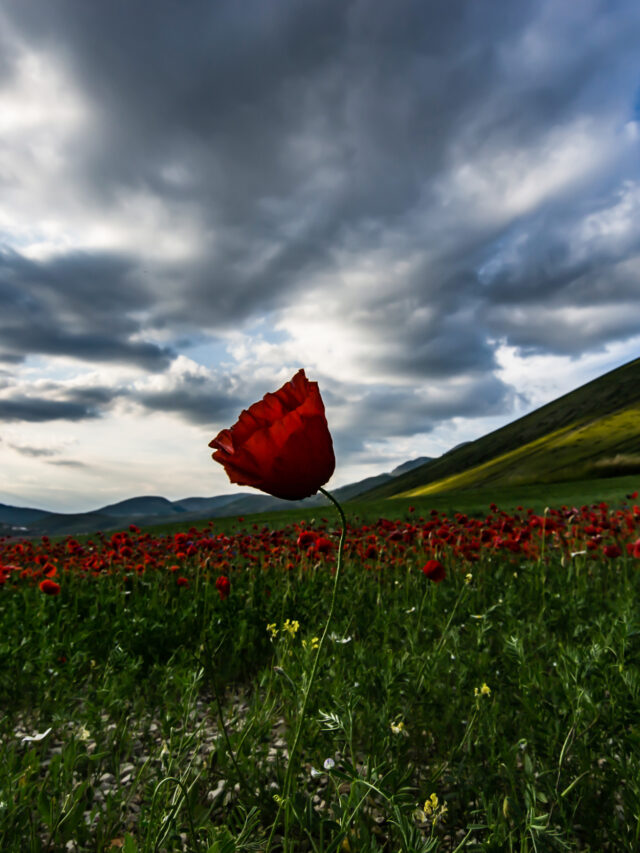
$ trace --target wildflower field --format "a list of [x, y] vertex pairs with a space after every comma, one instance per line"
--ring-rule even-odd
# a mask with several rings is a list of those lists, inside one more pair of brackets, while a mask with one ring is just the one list
[[137, 529], [74, 540], [0, 541], [0, 850], [5, 851], [337, 851], [630, 851], [640, 849], [640, 506], [632, 493], [625, 503], [504, 512], [494, 505], [479, 516], [402, 507], [395, 517], [367, 521], [348, 514], [343, 560], [330, 625], [322, 638], [333, 596], [341, 523], [338, 514], [277, 526], [238, 520], [160, 535]]

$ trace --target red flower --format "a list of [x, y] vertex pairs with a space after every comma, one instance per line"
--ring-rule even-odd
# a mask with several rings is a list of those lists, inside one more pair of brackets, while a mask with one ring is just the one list
[[423, 567], [422, 571], [428, 579], [436, 583], [444, 580], [446, 576], [446, 572], [444, 567], [439, 560], [431, 559]]
[[299, 548], [304, 548], [315, 543], [317, 535], [314, 531], [306, 530], [300, 533], [296, 541], [296, 543]]
[[331, 478], [335, 467], [335, 457], [318, 384], [307, 380], [304, 370], [299, 370], [292, 379], [276, 392], [268, 394], [260, 401], [241, 413], [237, 422], [229, 429], [222, 430], [208, 445], [215, 449], [212, 458], [222, 464], [231, 482], [254, 487], [279, 498], [296, 500], [311, 496]]
[[617, 544], [609, 544], [604, 547], [604, 553], [606, 557], [610, 559], [614, 559], [621, 556], [622, 552], [620, 548]]
[[39, 585], [39, 589], [45, 594], [53, 596], [57, 596], [60, 592], [60, 585], [50, 579], [46, 579], [41, 581]]
[[327, 554], [331, 552], [334, 546], [332, 541], [323, 536], [319, 536], [315, 541], [314, 549], [316, 553]]
[[229, 578], [223, 575], [218, 577], [215, 584], [217, 591], [218, 589], [219, 595], [221, 600], [225, 600], [229, 596], [230, 592], [230, 583]]
[[636, 558], [640, 559], [640, 537], [633, 545], [633, 547], [632, 554], [634, 558]]
[[180, 575], [177, 579], [177, 586], [180, 587], [184, 588], [188, 588], [190, 584], [189, 583], [188, 579]]

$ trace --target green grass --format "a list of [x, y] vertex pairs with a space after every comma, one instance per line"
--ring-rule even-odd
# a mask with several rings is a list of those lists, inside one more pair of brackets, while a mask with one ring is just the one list
[[[272, 851], [431, 851], [630, 851], [640, 849], [640, 631], [638, 562], [625, 555], [610, 562], [580, 554], [569, 560], [549, 542], [539, 558], [485, 551], [478, 562], [465, 564], [451, 552], [441, 553], [449, 574], [442, 584], [430, 584], [420, 570], [426, 555], [416, 541], [395, 559], [382, 550], [378, 562], [366, 564], [352, 554], [346, 560], [328, 647], [320, 662], [295, 767], [294, 790], [274, 831]], [[109, 849], [224, 852], [265, 849], [276, 816], [301, 697], [312, 666], [314, 640], [322, 631], [332, 584], [331, 559], [317, 562], [302, 557], [291, 571], [262, 555], [254, 565], [233, 565], [231, 597], [222, 602], [205, 572], [185, 559], [182, 569], [192, 579], [189, 589], [180, 589], [166, 572], [88, 578], [66, 577], [60, 597], [48, 598], [27, 584], [0, 588], [0, 700], [0, 849], [7, 852]], [[418, 811], [434, 792], [439, 803], [433, 816]], [[21, 740], [52, 729], [40, 742]]]

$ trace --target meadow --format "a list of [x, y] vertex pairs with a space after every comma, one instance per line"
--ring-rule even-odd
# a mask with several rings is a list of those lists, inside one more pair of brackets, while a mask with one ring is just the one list
[[[316, 851], [404, 851], [630, 851], [640, 849], [640, 509], [636, 492], [621, 500], [580, 505], [487, 507], [481, 513], [386, 501], [386, 514], [349, 508], [341, 573], [335, 586], [341, 522], [331, 507], [321, 517], [219, 520], [183, 531], [129, 529], [77, 539], [0, 540], [0, 851]], [[321, 647], [328, 610], [336, 605]]]

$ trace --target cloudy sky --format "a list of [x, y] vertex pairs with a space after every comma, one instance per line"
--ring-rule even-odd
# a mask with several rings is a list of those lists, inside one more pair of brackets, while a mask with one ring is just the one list
[[300, 366], [320, 384], [338, 455], [334, 486], [384, 471], [417, 455], [435, 455], [486, 432], [640, 354], [640, 4], [635, 0], [450, 0], [446, 3], [369, 0], [108, 0], [0, 0], [0, 502], [75, 512], [142, 493], [177, 498], [234, 491], [206, 444], [246, 406], [290, 378]]

